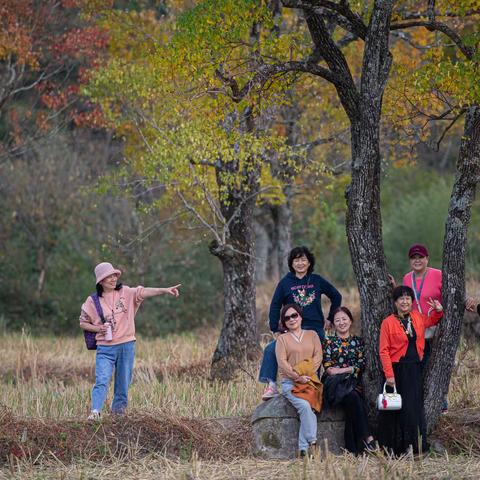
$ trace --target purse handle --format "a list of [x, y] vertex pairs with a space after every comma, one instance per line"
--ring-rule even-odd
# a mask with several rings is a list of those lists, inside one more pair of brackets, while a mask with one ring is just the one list
[[[386, 391], [387, 382], [384, 383], [383, 391], [383, 395], [388, 395], [388, 393]], [[393, 394], [397, 394], [396, 386], [394, 383], [393, 389], [394, 387], [394, 391]], [[391, 393], [390, 394], [391, 396]]]

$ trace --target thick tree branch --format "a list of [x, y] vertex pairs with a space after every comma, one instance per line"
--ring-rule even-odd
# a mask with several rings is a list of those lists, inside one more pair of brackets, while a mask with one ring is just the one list
[[[436, 10], [434, 12], [434, 16], [437, 17], [461, 18], [464, 18], [476, 15], [480, 15], [480, 9], [471, 9], [466, 11], [461, 14], [456, 13], [447, 11], [445, 12], [440, 12]], [[421, 19], [425, 18], [425, 14], [421, 12], [410, 12], [400, 16], [402, 20], [408, 20]]]
[[253, 78], [249, 81], [239, 90], [232, 90], [232, 98], [235, 102], [239, 102], [256, 88], [261, 88], [273, 77], [292, 72], [300, 72], [309, 73], [313, 75], [318, 76], [336, 85], [343, 85], [342, 78], [337, 75], [328, 69], [306, 60], [307, 61], [291, 61], [277, 64], [267, 65], [267, 64], [260, 66]]
[[[366, 37], [367, 31], [367, 27], [360, 16], [355, 13], [349, 8], [348, 3], [343, 1], [336, 3], [332, 1], [326, 0], [307, 1], [303, 0], [282, 0], [284, 7], [300, 9], [304, 10], [305, 12], [314, 13], [320, 15], [326, 15], [326, 11], [335, 12], [345, 19], [340, 26], [347, 29], [359, 37], [363, 39]], [[348, 29], [345, 20], [349, 24]]]
[[359, 95], [348, 64], [342, 52], [333, 40], [326, 27], [322, 16], [311, 12], [306, 12], [306, 22], [316, 49], [319, 50], [330, 70], [340, 81], [335, 83], [333, 82], [337, 90], [337, 92], [347, 114], [351, 118], [357, 117], [358, 109]]
[[377, 102], [381, 105], [381, 101], [386, 83], [389, 77], [390, 68], [392, 63], [392, 56], [389, 50], [389, 39], [390, 23], [393, 6], [393, 1], [389, 0], [376, 0], [368, 29], [368, 34], [366, 39], [363, 60], [361, 86], [361, 93], [362, 97], [366, 96]]
[[231, 88], [232, 96], [236, 98], [239, 94], [239, 87], [237, 81], [233, 78], [225, 75], [217, 68], [215, 71], [215, 75], [226, 85]]
[[426, 21], [421, 20], [417, 21], [413, 21], [392, 23], [390, 26], [390, 30], [400, 30], [417, 27], [423, 27], [431, 31], [439, 31], [443, 33], [453, 41], [462, 52], [466, 58], [471, 59], [474, 53], [474, 49], [466, 46], [459, 35], [451, 28], [447, 25], [441, 22], [435, 21]]

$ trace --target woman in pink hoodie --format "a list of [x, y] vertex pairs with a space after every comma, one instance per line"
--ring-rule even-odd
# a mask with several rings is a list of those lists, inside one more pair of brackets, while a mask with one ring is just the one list
[[123, 414], [128, 404], [128, 390], [132, 376], [135, 353], [135, 316], [142, 301], [146, 298], [166, 294], [178, 297], [180, 284], [165, 288], [147, 288], [140, 286], [133, 288], [117, 283], [122, 271], [115, 268], [109, 263], [103, 262], [95, 266], [96, 288], [97, 292], [86, 299], [81, 308], [80, 325], [82, 330], [96, 333], [97, 352], [96, 357], [96, 381], [92, 391], [92, 408], [88, 420], [96, 420], [100, 418], [100, 413], [106, 398], [110, 381], [115, 369], [114, 395], [111, 409], [112, 413]]

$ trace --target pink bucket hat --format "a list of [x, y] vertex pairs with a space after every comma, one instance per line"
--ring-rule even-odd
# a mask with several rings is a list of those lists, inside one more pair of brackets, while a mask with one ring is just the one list
[[96, 266], [94, 271], [95, 273], [96, 280], [96, 284], [100, 283], [102, 280], [109, 276], [113, 274], [118, 274], [119, 276], [121, 275], [121, 271], [117, 269], [114, 268], [111, 263], [106, 262], [102, 262]]

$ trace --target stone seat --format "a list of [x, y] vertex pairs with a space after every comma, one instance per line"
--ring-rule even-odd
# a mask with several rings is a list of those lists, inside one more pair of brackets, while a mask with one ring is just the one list
[[[251, 418], [253, 432], [254, 450], [254, 455], [267, 459], [290, 459], [295, 458], [298, 448], [299, 418], [296, 410], [281, 394], [259, 405], [255, 410]], [[344, 413], [342, 409], [322, 409], [321, 413], [317, 414], [318, 424], [317, 438], [319, 447], [323, 449], [327, 447], [331, 453], [341, 453], [344, 443]]]

